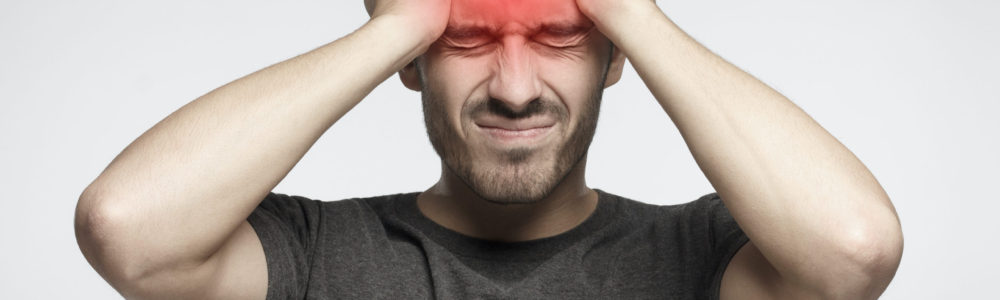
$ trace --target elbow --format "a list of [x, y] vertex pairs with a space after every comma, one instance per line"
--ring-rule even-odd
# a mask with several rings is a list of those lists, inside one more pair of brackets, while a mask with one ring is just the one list
[[898, 222], [891, 222], [892, 224], [855, 230], [843, 241], [839, 261], [835, 267], [839, 272], [830, 272], [831, 277], [827, 278], [825, 291], [826, 299], [877, 299], [885, 290], [895, 275], [901, 260], [903, 248], [903, 236]]
[[77, 204], [74, 220], [74, 229], [78, 246], [88, 262], [112, 287], [121, 292], [128, 282], [134, 282], [145, 276], [147, 272], [137, 263], [140, 259], [137, 255], [136, 246], [128, 243], [128, 229], [134, 227], [129, 225], [130, 212], [119, 205], [112, 205], [113, 202], [94, 194], [92, 187], [88, 187], [80, 197]]
[[870, 241], [866, 242], [867, 248], [863, 249], [857, 259], [862, 268], [869, 279], [868, 283], [862, 286], [863, 290], [862, 295], [872, 299], [877, 299], [886, 289], [894, 277], [902, 258], [903, 246], [903, 236], [898, 223], [888, 230], [880, 231], [881, 235], [872, 238]]
[[177, 283], [178, 270], [189, 272], [204, 263], [204, 260], [192, 260], [187, 256], [173, 252], [164, 252], [157, 233], [150, 229], [150, 218], [140, 213], [143, 209], [130, 204], [129, 198], [97, 192], [91, 185], [79, 198], [74, 217], [74, 227], [78, 245], [86, 260], [108, 284], [126, 298], [164, 298], [153, 296], [163, 294], [171, 288], [170, 283]]
[[108, 281], [109, 266], [114, 261], [107, 258], [114, 248], [109, 245], [113, 239], [112, 228], [116, 222], [118, 213], [107, 208], [106, 202], [101, 200], [96, 194], [93, 183], [80, 196], [77, 203], [74, 219], [74, 229], [76, 240], [81, 252], [94, 269]]

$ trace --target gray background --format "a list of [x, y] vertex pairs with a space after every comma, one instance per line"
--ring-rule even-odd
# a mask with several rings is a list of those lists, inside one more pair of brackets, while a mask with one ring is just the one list
[[[996, 1], [834, 1], [830, 3], [795, 1], [660, 1], [661, 8], [696, 39], [788, 96], [854, 152], [876, 176], [891, 197], [901, 217], [906, 243], [902, 265], [883, 299], [990, 298], [998, 277], [991, 273], [1000, 266], [992, 254], [999, 243], [997, 205], [998, 134], [1000, 26]], [[0, 299], [106, 299], [119, 297], [85, 262], [75, 243], [72, 222], [75, 203], [80, 193], [127, 144], [175, 109], [222, 84], [347, 34], [366, 20], [360, 0], [297, 1], [7, 1], [0, 2], [0, 182], [4, 195], [0, 208]], [[407, 90], [393, 77], [325, 134], [275, 191], [328, 200], [421, 190], [433, 183], [438, 175], [438, 161], [425, 136], [418, 94]], [[629, 65], [621, 83], [607, 90], [598, 132], [591, 150], [588, 179], [591, 186], [647, 202], [666, 204], [687, 202], [712, 191], [671, 122]]]

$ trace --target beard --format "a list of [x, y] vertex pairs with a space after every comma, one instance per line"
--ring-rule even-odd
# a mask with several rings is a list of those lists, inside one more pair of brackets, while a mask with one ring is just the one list
[[583, 161], [595, 133], [603, 91], [603, 83], [607, 75], [606, 67], [601, 78], [582, 107], [576, 122], [569, 124], [570, 117], [567, 108], [558, 100], [541, 98], [533, 100], [520, 111], [514, 111], [500, 100], [489, 98], [473, 99], [463, 106], [461, 120], [468, 120], [483, 114], [491, 114], [514, 120], [548, 114], [555, 117], [563, 134], [556, 144], [540, 148], [510, 148], [476, 152], [470, 142], [462, 139], [458, 131], [461, 126], [453, 123], [440, 96], [425, 80], [421, 80], [424, 118], [430, 142], [447, 169], [457, 177], [475, 194], [486, 201], [497, 204], [526, 204], [535, 203], [548, 197], [565, 178]]

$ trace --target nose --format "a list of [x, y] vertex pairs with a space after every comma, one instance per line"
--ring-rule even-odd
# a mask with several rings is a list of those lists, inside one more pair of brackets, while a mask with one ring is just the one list
[[490, 97], [499, 100], [515, 112], [521, 111], [530, 103], [540, 97], [541, 89], [541, 83], [536, 73], [534, 60], [524, 37], [514, 36], [508, 36], [501, 40], [492, 76], [489, 85], [489, 91]]

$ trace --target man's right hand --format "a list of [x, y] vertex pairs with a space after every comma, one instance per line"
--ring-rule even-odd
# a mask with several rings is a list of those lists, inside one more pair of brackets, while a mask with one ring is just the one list
[[423, 39], [424, 45], [428, 45], [438, 39], [445, 29], [449, 19], [451, 4], [451, 0], [364, 0], [365, 6], [368, 13], [372, 19], [388, 16], [397, 17], [405, 24], [408, 31], [414, 33]]

